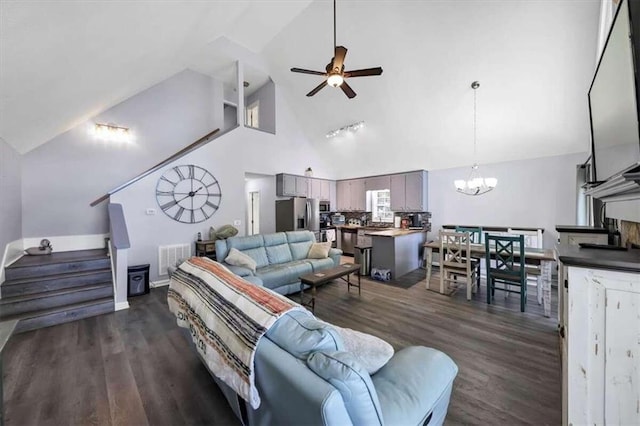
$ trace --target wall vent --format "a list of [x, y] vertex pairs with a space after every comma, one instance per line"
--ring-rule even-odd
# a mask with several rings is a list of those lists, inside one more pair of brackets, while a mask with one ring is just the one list
[[189, 243], [185, 244], [179, 244], [159, 246], [158, 258], [159, 272], [158, 270], [159, 275], [168, 275], [168, 266], [176, 266], [183, 261], [191, 257], [191, 248], [192, 244]]

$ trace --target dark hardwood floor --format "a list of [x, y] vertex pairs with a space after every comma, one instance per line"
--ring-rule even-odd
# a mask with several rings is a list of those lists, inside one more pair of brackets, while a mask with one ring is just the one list
[[[131, 309], [16, 335], [7, 344], [4, 355], [5, 425], [55, 425], [68, 424], [127, 425], [238, 424], [221, 393], [192, 349], [188, 346], [167, 307], [165, 288], [152, 289], [151, 294], [130, 299]], [[322, 319], [343, 326], [374, 334], [388, 341], [397, 349], [411, 345], [423, 345], [436, 348], [449, 354], [459, 366], [447, 419], [448, 424], [538, 424], [561, 424], [561, 381], [555, 315], [545, 319], [535, 300], [535, 289], [531, 288], [526, 314], [519, 313], [518, 297], [497, 295], [495, 304], [487, 306], [485, 288], [470, 302], [466, 301], [463, 288], [451, 297], [425, 290], [424, 280], [406, 289], [364, 279], [361, 297], [353, 288], [349, 294], [345, 283], [338, 281], [319, 287], [315, 314]], [[438, 277], [437, 272], [432, 279], [434, 287]]]

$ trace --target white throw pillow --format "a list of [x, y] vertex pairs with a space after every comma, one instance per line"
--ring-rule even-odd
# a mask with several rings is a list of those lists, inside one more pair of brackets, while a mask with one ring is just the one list
[[332, 325], [341, 336], [343, 340], [346, 352], [350, 352], [370, 375], [374, 374], [386, 364], [390, 360], [394, 353], [393, 347], [388, 343], [378, 337], [347, 328], [342, 328]]
[[249, 256], [243, 253], [235, 248], [231, 248], [228, 255], [225, 260], [225, 262], [231, 265], [245, 267], [249, 269], [254, 273], [256, 272], [256, 268], [257, 264], [255, 260]]
[[307, 258], [312, 259], [320, 259], [327, 258], [329, 252], [331, 248], [331, 242], [326, 242], [322, 243], [313, 243], [310, 248]]

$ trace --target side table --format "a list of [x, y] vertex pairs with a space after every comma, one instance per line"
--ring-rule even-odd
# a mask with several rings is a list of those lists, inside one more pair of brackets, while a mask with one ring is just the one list
[[215, 240], [204, 240], [200, 241], [195, 241], [195, 255], [201, 257], [208, 257], [212, 259], [212, 260], [216, 260]]

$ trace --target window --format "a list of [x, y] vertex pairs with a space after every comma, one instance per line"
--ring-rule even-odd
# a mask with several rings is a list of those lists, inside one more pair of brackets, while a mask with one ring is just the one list
[[250, 105], [246, 109], [246, 116], [245, 125], [248, 127], [259, 128], [259, 100]]
[[367, 191], [368, 195], [370, 193], [372, 220], [374, 222], [387, 222], [392, 223], [394, 219], [394, 215], [390, 208], [390, 190], [380, 190], [376, 191]]

